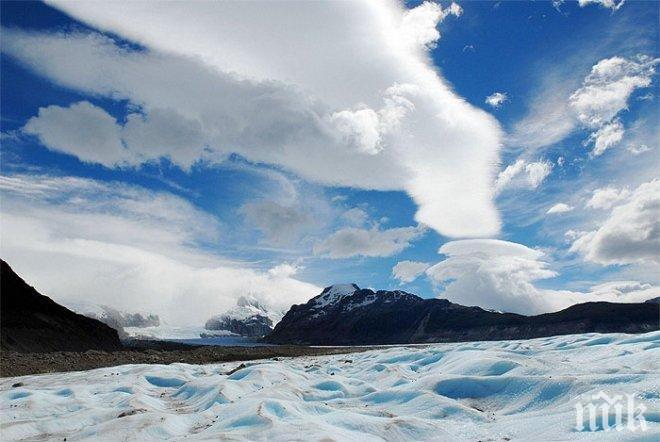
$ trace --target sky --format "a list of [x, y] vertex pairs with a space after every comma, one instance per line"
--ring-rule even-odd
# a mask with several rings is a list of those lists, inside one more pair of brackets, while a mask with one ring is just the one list
[[126, 310], [157, 313], [169, 324], [197, 324], [232, 307], [241, 295], [250, 295], [278, 310], [307, 300], [331, 284], [352, 282], [367, 288], [397, 290], [503, 311], [531, 314], [553, 311], [586, 301], [636, 302], [660, 296], [660, 195], [657, 87], [658, 2], [604, 0], [555, 2], [159, 2], [1, 2], [1, 72], [0, 255], [31, 284], [59, 302], [103, 304]]

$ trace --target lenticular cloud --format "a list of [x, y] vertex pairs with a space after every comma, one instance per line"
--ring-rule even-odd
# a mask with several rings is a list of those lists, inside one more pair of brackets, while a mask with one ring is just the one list
[[[466, 103], [444, 83], [427, 56], [441, 37], [438, 24], [461, 15], [460, 7], [425, 3], [410, 11], [394, 2], [310, 2], [306, 3], [206, 2], [160, 2], [156, 7], [148, 2], [50, 2], [54, 6], [101, 31], [108, 31], [145, 48], [138, 51], [98, 33], [38, 34], [14, 30], [5, 33], [4, 51], [39, 73], [64, 86], [92, 94], [128, 100], [132, 105], [125, 122], [116, 121], [104, 131], [120, 138], [107, 141], [109, 146], [123, 145], [126, 151], [121, 159], [104, 154], [98, 162], [105, 164], [135, 164], [165, 157], [185, 169], [198, 161], [213, 163], [235, 152], [252, 161], [279, 165], [315, 183], [366, 189], [406, 191], [418, 205], [416, 220], [445, 235], [456, 237], [493, 235], [501, 225], [493, 201], [493, 181], [501, 139], [500, 127], [492, 116]], [[34, 120], [30, 126], [45, 146], [94, 161], [88, 146], [49, 146], [51, 124]], [[62, 120], [67, 108], [55, 109]], [[78, 139], [58, 134], [57, 139]]]

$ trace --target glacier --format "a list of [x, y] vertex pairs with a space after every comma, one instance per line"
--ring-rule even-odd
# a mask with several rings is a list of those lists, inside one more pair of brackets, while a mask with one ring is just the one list
[[[265, 360], [204, 365], [127, 365], [86, 371], [0, 379], [0, 424], [2, 440], [162, 440], [166, 439], [223, 440], [496, 440], [660, 440], [660, 331], [639, 335], [611, 334], [584, 334], [515, 341], [474, 342], [383, 347], [356, 353], [328, 356]], [[610, 396], [632, 394], [643, 411], [644, 428], [605, 431], [602, 425], [593, 431], [576, 429], [576, 403], [603, 392]]]

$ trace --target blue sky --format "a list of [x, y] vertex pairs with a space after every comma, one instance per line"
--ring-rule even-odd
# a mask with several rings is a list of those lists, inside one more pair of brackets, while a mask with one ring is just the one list
[[[74, 3], [2, 2], [2, 29], [2, 256], [38, 287], [60, 300], [111, 303], [170, 313], [173, 322], [194, 322], [228, 307], [245, 291], [278, 306], [304, 301], [320, 287], [345, 281], [382, 289], [403, 289], [425, 297], [444, 296], [456, 302], [525, 313], [554, 310], [586, 299], [637, 300], [658, 296], [658, 239], [657, 64], [658, 6], [656, 2], [604, 2], [444, 2], [345, 6], [280, 4], [259, 16], [265, 5], [172, 4], [153, 17], [148, 2], [130, 13], [110, 6], [93, 9]], [[180, 307], [181, 303], [206, 304], [208, 308]], [[180, 6], [190, 13], [177, 22]]]

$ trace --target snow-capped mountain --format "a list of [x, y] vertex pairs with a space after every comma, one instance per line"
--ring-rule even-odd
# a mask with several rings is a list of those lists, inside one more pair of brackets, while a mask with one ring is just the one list
[[652, 331], [659, 329], [657, 304], [647, 303], [630, 304], [599, 302], [578, 304], [558, 312], [534, 316], [488, 311], [478, 307], [470, 307], [452, 303], [443, 299], [423, 299], [408, 292], [362, 289], [353, 283], [329, 286], [305, 304], [293, 306], [265, 339], [269, 343], [284, 344], [338, 345], [373, 344], [392, 344], [505, 339], [522, 339], [556, 335], [593, 332], [618, 332], [635, 333]]
[[235, 307], [224, 313], [211, 318], [205, 323], [205, 328], [210, 331], [225, 331], [235, 335], [250, 337], [261, 337], [269, 333], [273, 330], [273, 326], [280, 321], [285, 312], [275, 311], [252, 297], [240, 296]]
[[158, 315], [145, 313], [120, 311], [109, 306], [84, 303], [69, 303], [65, 305], [70, 309], [78, 313], [101, 322], [117, 330], [121, 339], [125, 339], [133, 335], [125, 329], [138, 329], [150, 327], [158, 327], [160, 324], [160, 319]]

